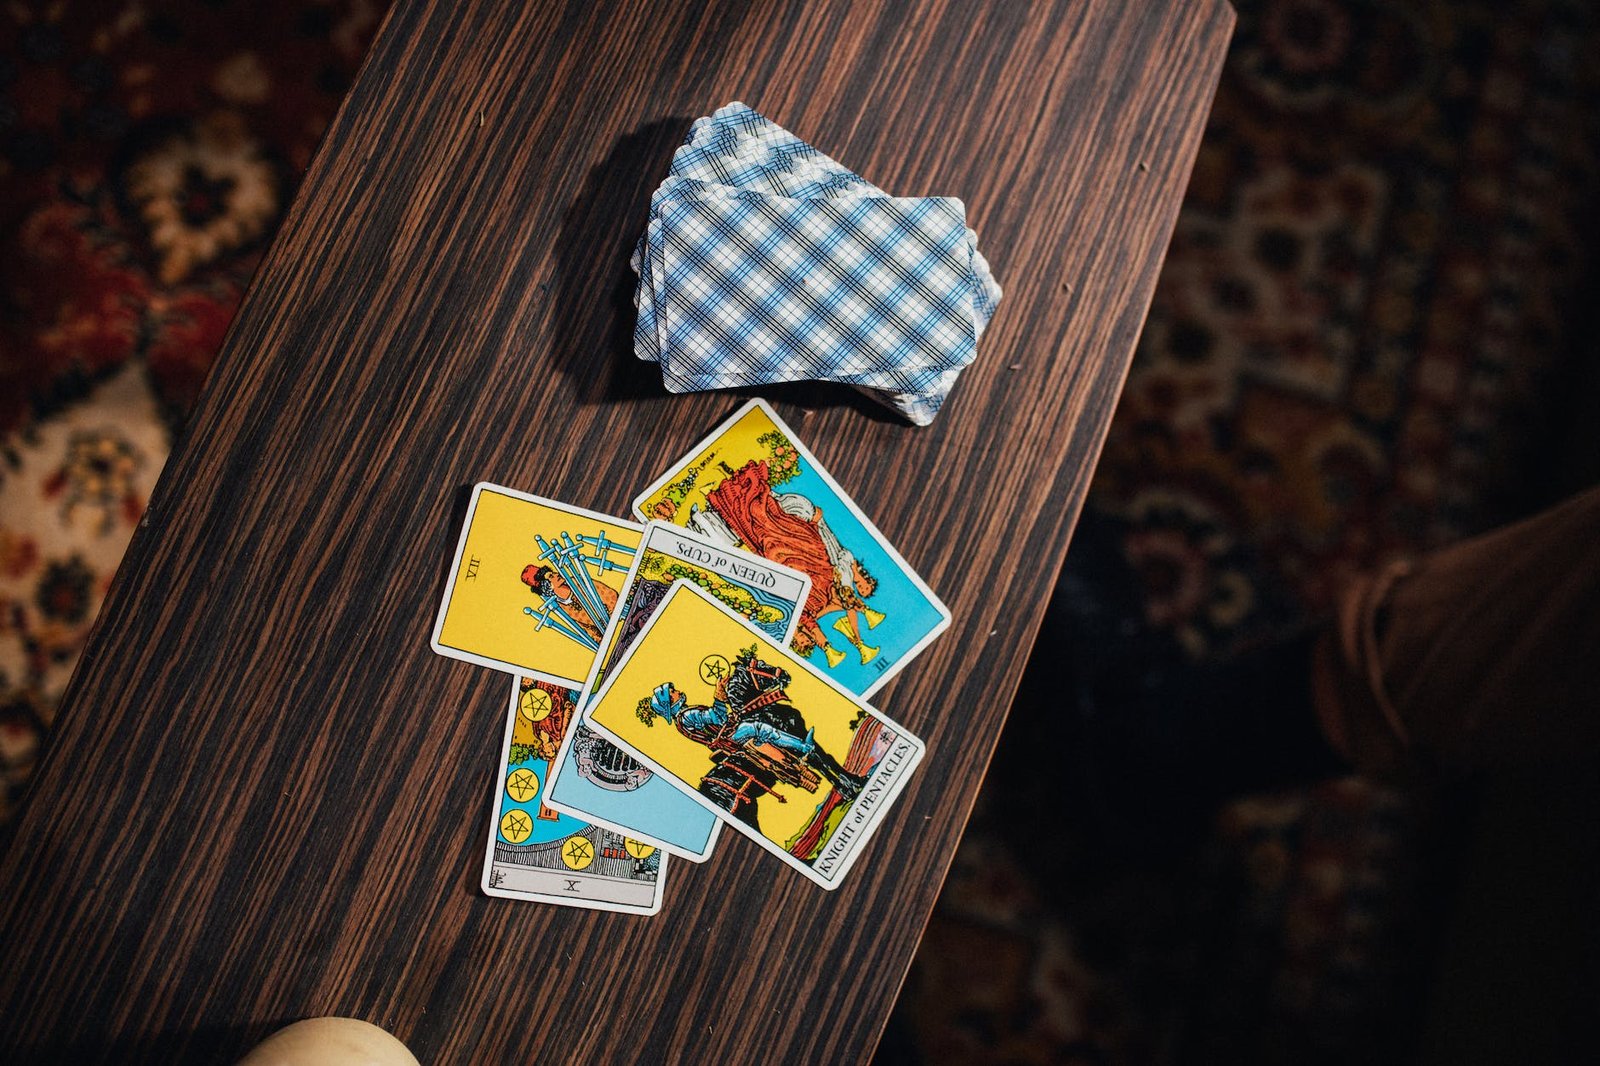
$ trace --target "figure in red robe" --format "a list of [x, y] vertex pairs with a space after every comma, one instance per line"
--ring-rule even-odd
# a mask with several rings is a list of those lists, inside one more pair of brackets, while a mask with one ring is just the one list
[[800, 494], [775, 495], [771, 489], [766, 461], [752, 460], [706, 493], [709, 506], [745, 549], [810, 576], [812, 589], [802, 610], [795, 640], [796, 651], [807, 655], [812, 647], [821, 647], [830, 668], [842, 662], [846, 653], [831, 646], [819, 620], [835, 610], [844, 614], [832, 626], [855, 647], [863, 664], [873, 660], [880, 650], [863, 642], [861, 622], [870, 630], [885, 617], [865, 602], [876, 590], [876, 581], [831, 531], [819, 506]]

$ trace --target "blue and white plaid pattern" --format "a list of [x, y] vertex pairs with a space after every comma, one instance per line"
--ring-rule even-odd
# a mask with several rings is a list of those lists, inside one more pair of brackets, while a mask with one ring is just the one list
[[[663, 231], [660, 217], [652, 220], [647, 231], [649, 249], [640, 269], [641, 280], [636, 297], [640, 315], [636, 330], [648, 330], [651, 335], [642, 338], [636, 335], [636, 354], [642, 359], [657, 359], [665, 338], [656, 307], [663, 294]], [[740, 201], [755, 204], [774, 199], [798, 199], [769, 197], [761, 193], [719, 185], [669, 178], [667, 184], [674, 184], [680, 198], [664, 199], [660, 205], [663, 212], [684, 202]], [[877, 217], [897, 208], [878, 209], [858, 206], [863, 198], [848, 199], [842, 197], [829, 200], [798, 200], [803, 203], [830, 203], [842, 210], [847, 209]], [[964, 259], [961, 281], [970, 288], [976, 285], [972, 272], [973, 250], [969, 240], [963, 237], [959, 253]], [[963, 210], [957, 201], [952, 201], [957, 211]], [[873, 198], [888, 201], [887, 196]]]
[[[699, 195], [712, 195], [716, 189], [734, 187], [794, 198], [882, 196], [887, 195], [847, 168], [738, 102], [692, 124], [689, 140], [675, 154], [669, 177], [652, 197], [651, 220], [657, 219], [662, 200], [684, 196], [683, 181], [693, 181]], [[635, 348], [641, 359], [653, 360], [659, 357], [653, 339], [653, 308], [648, 306], [651, 287], [648, 281], [650, 236], [648, 228], [633, 256], [633, 267], [641, 276], [639, 304], [641, 317]], [[976, 331], [980, 337], [1003, 295], [988, 265], [976, 247], [976, 234], [968, 229], [977, 288], [975, 292]]]
[[760, 190], [786, 196], [778, 175], [791, 174], [819, 185], [814, 195], [823, 196], [860, 191], [873, 195], [883, 194], [858, 175], [742, 104], [733, 103], [717, 112], [698, 130], [692, 129], [690, 140], [674, 154], [671, 175]]
[[[664, 380], [672, 392], [818, 377], [851, 383], [921, 426], [932, 421], [1002, 296], [958, 202], [944, 198], [895, 200], [839, 163], [737, 102], [697, 121], [673, 159], [671, 173], [652, 198], [650, 221], [632, 260], [639, 275], [635, 348], [640, 359], [661, 360]], [[888, 307], [887, 294], [907, 304]]]
[[[636, 268], [640, 276], [636, 302], [640, 315], [636, 326], [635, 351], [639, 358], [652, 362], [660, 358], [659, 323], [656, 316], [656, 304], [660, 287], [657, 281], [661, 268], [660, 220], [662, 211], [669, 205], [686, 200], [720, 200], [760, 198], [768, 194], [753, 190], [695, 180], [669, 177], [658, 190]], [[788, 193], [771, 193], [795, 199], [814, 199], [813, 193], [822, 183], [799, 180], [791, 181], [778, 180], [770, 183], [776, 187], [794, 190]]]
[[975, 354], [970, 258], [961, 203], [947, 198], [812, 200], [753, 196], [734, 199], [672, 201], [661, 218], [663, 375], [672, 391], [730, 387], [779, 380], [829, 379], [895, 391], [922, 392], [947, 370], [968, 364]]

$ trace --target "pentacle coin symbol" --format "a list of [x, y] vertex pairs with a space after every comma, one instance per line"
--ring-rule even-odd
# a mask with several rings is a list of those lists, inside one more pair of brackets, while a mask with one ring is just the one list
[[553, 703], [550, 695], [547, 691], [537, 688], [532, 688], [522, 693], [519, 702], [519, 712], [522, 717], [531, 722], [539, 722], [546, 718], [553, 709]]
[[525, 812], [518, 810], [510, 810], [503, 815], [500, 821], [499, 827], [501, 835], [510, 843], [519, 844], [528, 839], [532, 832], [533, 826], [532, 818]]
[[638, 860], [646, 859], [656, 851], [655, 847], [630, 838], [625, 838], [625, 848], [629, 855]]
[[525, 768], [519, 768], [512, 771], [508, 776], [506, 782], [506, 792], [514, 800], [519, 803], [526, 802], [538, 794], [540, 783], [538, 777], [532, 770]]
[[562, 845], [561, 856], [563, 863], [572, 870], [583, 870], [591, 864], [594, 858], [594, 845], [588, 838], [580, 834], [569, 837]]
[[704, 658], [699, 667], [699, 677], [705, 684], [714, 686], [720, 681], [728, 676], [730, 667], [729, 661], [724, 657], [718, 654], [713, 654]]

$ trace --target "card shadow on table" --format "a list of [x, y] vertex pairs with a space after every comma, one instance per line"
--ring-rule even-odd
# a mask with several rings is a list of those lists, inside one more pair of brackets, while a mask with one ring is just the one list
[[[620, 138], [602, 162], [589, 171], [581, 191], [564, 212], [557, 247], [552, 364], [567, 379], [578, 402], [584, 405], [667, 396], [658, 367], [634, 356], [633, 335], [637, 312], [633, 299], [637, 278], [628, 262], [647, 223], [651, 194], [670, 169], [672, 155], [685, 136], [692, 119], [675, 116], [646, 124]], [[850, 387], [836, 383], [808, 381], [726, 390], [731, 401], [757, 395], [810, 410], [846, 406], [875, 421], [904, 424], [899, 418]]]
[[435, 569], [424, 611], [430, 632], [451, 576], [451, 567], [454, 561], [456, 548], [462, 532], [475, 484], [465, 483], [457, 486], [451, 497], [449, 516], [445, 524], [432, 532], [435, 542], [429, 546], [427, 558], [440, 561]]

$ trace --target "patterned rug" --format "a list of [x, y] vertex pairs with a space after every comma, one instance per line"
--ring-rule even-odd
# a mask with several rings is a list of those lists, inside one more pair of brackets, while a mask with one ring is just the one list
[[0, 14], [0, 360], [0, 748], [0, 825], [7, 824], [44, 742], [58, 700], [183, 418], [194, 400], [265, 246], [364, 54], [383, 7], [365, 0], [275, 5], [217, 2], [162, 5], [13, 3]]
[[[1573, 338], [1571, 305], [1592, 264], [1597, 23], [1582, 0], [1383, 3], [1241, 2], [1239, 30], [1148, 324], [1062, 585], [1068, 614], [1177, 660], [1215, 659], [1292, 629], [1323, 610], [1344, 574], [1493, 524], [1527, 506], [1518, 486]], [[0, 13], [0, 705], [0, 828], [8, 823], [47, 736], [54, 709], [150, 491], [260, 257], [382, 14], [379, 0], [86, 5], [18, 1]], [[1427, 811], [1407, 796], [1350, 779], [1238, 802], [1223, 812], [1197, 855], [1155, 873], [1109, 862], [1072, 833], [1072, 812], [1040, 806], [1037, 768], [1010, 742], [997, 761], [881, 1053], [883, 1061], [984, 1063], [1375, 1062], [1403, 1058], [1427, 930]], [[1026, 705], [1017, 719], [1061, 709]]]
[[[1553, 439], [1543, 419], [1582, 338], [1597, 188], [1596, 14], [1578, 0], [1397, 4], [1275, 0], [1238, 3], [1239, 27], [1146, 328], [1058, 591], [1056, 607], [1079, 625], [1182, 659], [1217, 659], [1293, 631], [1325, 611], [1344, 576], [1497, 524], [1543, 503], [1527, 489], [1534, 456]], [[1200, 851], [1152, 874], [1106, 856], [1071, 833], [1072, 812], [1043, 806], [1028, 718], [1065, 713], [1063, 704], [1020, 704], [918, 956], [880, 1061], [935, 1063], [1324, 1063], [1412, 1061], [1451, 840], [1422, 799], [1351, 778], [1237, 802], [1223, 810]], [[1053, 668], [1064, 648], [1041, 648]]]

